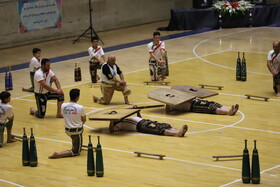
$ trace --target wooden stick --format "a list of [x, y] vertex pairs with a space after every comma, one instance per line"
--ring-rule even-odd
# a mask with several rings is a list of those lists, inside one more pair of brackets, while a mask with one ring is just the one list
[[216, 158], [216, 161], [219, 161], [219, 158], [230, 158], [239, 157], [243, 157], [243, 155], [220, 155], [218, 156], [213, 156], [213, 158]]
[[200, 84], [198, 85], [202, 87], [200, 88], [209, 87], [214, 87], [219, 89], [220, 91], [223, 87], [223, 86], [209, 85], [204, 84]]
[[143, 82], [147, 84], [145, 85], [149, 85], [149, 83], [159, 83], [163, 85], [163, 84], [167, 85], [171, 82], [165, 81], [145, 81]]
[[140, 152], [134, 152], [134, 154], [137, 154], [137, 157], [141, 157], [141, 155], [146, 155], [159, 157], [160, 160], [163, 160], [163, 156], [164, 157], [167, 155], [157, 154], [148, 153]]
[[260, 96], [258, 96], [246, 94], [245, 97], [246, 95], [247, 99], [256, 98], [264, 99], [264, 101], [269, 101], [267, 100], [271, 98]]
[[[11, 136], [16, 138], [23, 139], [23, 136], [21, 135], [11, 134]], [[27, 137], [28, 139], [28, 136]]]
[[160, 107], [164, 107], [166, 105], [154, 105], [140, 106], [135, 105], [131, 108], [127, 108], [130, 109], [139, 109], [152, 108]]

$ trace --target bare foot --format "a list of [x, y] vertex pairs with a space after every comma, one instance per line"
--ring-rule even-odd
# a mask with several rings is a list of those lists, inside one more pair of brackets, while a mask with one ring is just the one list
[[187, 125], [183, 125], [177, 135], [179, 136], [177, 137], [184, 137], [184, 136], [188, 129], [188, 126]]
[[12, 143], [17, 141], [15, 139], [11, 139], [6, 141], [8, 142], [6, 143]]
[[30, 115], [34, 115], [35, 114], [35, 110], [32, 106], [30, 109]]
[[64, 118], [62, 114], [58, 114], [57, 113], [56, 118]]
[[235, 115], [239, 108], [239, 106], [237, 103], [236, 105], [231, 107], [229, 114], [229, 115], [233, 116], [231, 115]]
[[280, 93], [277, 93], [276, 96], [279, 97], [280, 97]]
[[93, 100], [96, 104], [98, 101], [98, 96], [97, 98], [94, 94], [93, 96]]
[[58, 153], [56, 152], [55, 152], [50, 156], [47, 158], [51, 159], [58, 158]]

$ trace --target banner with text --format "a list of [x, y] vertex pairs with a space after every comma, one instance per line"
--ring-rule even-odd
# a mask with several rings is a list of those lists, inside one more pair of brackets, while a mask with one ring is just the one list
[[25, 0], [23, 1], [18, 1], [19, 24], [20, 33], [30, 32], [33, 31], [41, 29], [45, 29], [58, 28], [62, 26], [61, 9], [61, 1], [63, 0]]

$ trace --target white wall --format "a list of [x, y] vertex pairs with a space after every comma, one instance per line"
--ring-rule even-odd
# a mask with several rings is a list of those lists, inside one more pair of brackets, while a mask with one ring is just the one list
[[[62, 18], [63, 24], [61, 28], [41, 30], [23, 34], [19, 33], [18, 24], [19, 20], [18, 19], [17, 0], [9, 0], [3, 1], [0, 0], [0, 49], [5, 48], [18, 46], [33, 43], [76, 36], [80, 34], [88, 28], [89, 24], [89, 13], [88, 0], [62, 0]], [[170, 17], [170, 9], [175, 8], [192, 8], [192, 1], [184, 0], [91, 0], [93, 11], [92, 18], [93, 16], [93, 26], [96, 32], [137, 25], [152, 22], [169, 19]]]

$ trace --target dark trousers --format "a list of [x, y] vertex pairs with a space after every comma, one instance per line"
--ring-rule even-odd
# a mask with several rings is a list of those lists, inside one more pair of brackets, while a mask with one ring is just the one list
[[62, 95], [58, 95], [57, 93], [49, 92], [44, 94], [36, 93], [35, 92], [35, 96], [37, 107], [37, 112], [35, 113], [36, 117], [40, 118], [44, 118], [45, 116], [47, 105], [47, 100], [57, 100], [58, 102], [63, 101], [64, 101], [64, 94]]

